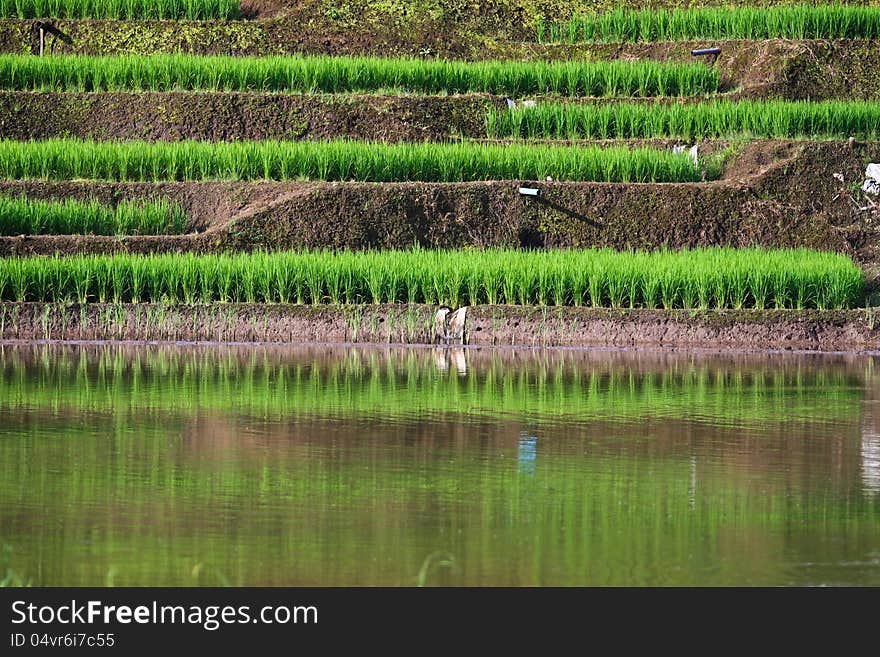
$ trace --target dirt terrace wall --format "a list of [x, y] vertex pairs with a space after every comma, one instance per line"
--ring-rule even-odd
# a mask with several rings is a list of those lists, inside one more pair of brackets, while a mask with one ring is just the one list
[[[403, 343], [431, 343], [433, 307], [420, 305], [314, 306], [241, 304], [194, 305], [128, 304], [65, 304], [1, 303], [0, 308], [0, 340], [101, 340], [255, 342], [295, 344], [322, 342]], [[471, 345], [532, 346], [700, 347], [713, 349], [863, 351], [880, 349], [880, 331], [875, 322], [876, 309], [844, 311], [682, 311], [496, 306], [477, 306], [469, 309], [466, 342]]]
[[[543, 195], [537, 199], [518, 195], [518, 182], [378, 185], [372, 184], [332, 185], [284, 199], [263, 210], [239, 216], [229, 238], [237, 249], [260, 242], [300, 247], [407, 246], [416, 243], [447, 248], [468, 246], [565, 247], [604, 246], [621, 249], [712, 245], [822, 246], [844, 251], [849, 247], [826, 222], [817, 223], [776, 201], [760, 199], [748, 188], [709, 184], [639, 184], [539, 183]], [[323, 216], [321, 223], [311, 220]]]
[[408, 248], [417, 243], [427, 247], [505, 246], [522, 247], [605, 246], [619, 249], [721, 245], [805, 246], [851, 252], [850, 245], [827, 220], [816, 220], [779, 201], [761, 199], [748, 187], [708, 184], [644, 184], [540, 183], [544, 195], [537, 201], [519, 196], [516, 181], [480, 183], [283, 183], [230, 184], [218, 183], [119, 184], [103, 183], [0, 183], [0, 191], [7, 194], [25, 192], [32, 197], [63, 197], [120, 199], [164, 196], [181, 202], [193, 214], [192, 225], [200, 234], [172, 237], [117, 237], [44, 236], [0, 238], [0, 255], [90, 252], [208, 251], [295, 248]]
[[56, 93], [0, 91], [0, 138], [21, 140], [72, 137], [101, 140], [118, 139], [136, 139], [172, 141], [187, 139], [215, 141], [278, 139], [290, 140], [340, 138], [393, 141], [440, 141], [459, 136], [480, 138], [486, 135], [486, 115], [490, 107], [506, 107], [503, 98], [479, 94], [455, 96], [384, 96], [187, 92], [84, 93], [70, 92]]

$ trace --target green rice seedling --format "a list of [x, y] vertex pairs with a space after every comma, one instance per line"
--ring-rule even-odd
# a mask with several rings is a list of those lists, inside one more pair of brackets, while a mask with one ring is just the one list
[[714, 300], [716, 309], [721, 310], [727, 308], [730, 298], [728, 282], [729, 274], [723, 270], [718, 270], [712, 279], [712, 293]]
[[328, 296], [331, 303], [338, 305], [345, 303], [349, 295], [350, 279], [350, 271], [348, 268], [348, 260], [341, 258], [333, 266], [328, 267], [327, 282]]
[[684, 278], [681, 282], [679, 293], [681, 305], [684, 309], [694, 309], [698, 307], [699, 291], [699, 285], [696, 276], [690, 276]]
[[791, 274], [787, 269], [777, 268], [770, 273], [771, 286], [773, 294], [774, 305], [776, 309], [781, 309], [789, 307], [792, 299], [791, 292], [789, 285], [791, 278]]
[[653, 309], [657, 308], [659, 303], [662, 278], [658, 275], [657, 271], [652, 269], [646, 272], [642, 279], [641, 300], [645, 308]]
[[382, 301], [382, 293], [385, 286], [386, 271], [379, 261], [375, 254], [371, 254], [373, 260], [366, 269], [365, 277], [372, 304], [380, 304]]
[[[772, 303], [777, 308], [847, 308], [863, 303], [864, 283], [862, 271], [845, 256], [811, 251], [713, 248], [680, 251], [620, 252], [605, 250], [516, 251], [495, 249], [463, 252], [426, 250], [367, 252], [334, 252], [328, 251], [203, 255], [135, 255], [11, 258], [0, 259], [0, 300], [58, 302], [74, 299], [83, 304], [91, 301], [194, 303], [226, 302], [376, 304], [401, 302], [452, 305], [489, 303], [531, 305], [580, 305], [586, 302], [595, 307], [732, 308], [764, 307]], [[489, 280], [493, 293], [483, 284]]]
[[108, 299], [111, 288], [112, 273], [113, 261], [101, 259], [95, 262], [93, 266], [94, 276], [96, 286], [97, 300], [101, 303], [106, 303]]
[[587, 287], [589, 295], [589, 299], [591, 307], [603, 307], [605, 304], [605, 290], [606, 276], [604, 268], [604, 263], [600, 262], [594, 261], [588, 270]]
[[736, 268], [731, 270], [727, 279], [727, 284], [729, 291], [731, 307], [735, 309], [741, 309], [746, 306], [749, 287], [750, 276], [750, 272], [742, 268]]
[[186, 231], [187, 218], [181, 207], [165, 200], [149, 201], [123, 201], [114, 206], [102, 204], [96, 200], [84, 201], [69, 199], [54, 201], [31, 199], [24, 196], [0, 196], [0, 235], [56, 235], [79, 234], [110, 235], [141, 235], [180, 234]]
[[553, 270], [551, 283], [552, 285], [552, 297], [553, 305], [560, 306], [572, 305], [574, 302], [572, 298], [571, 287], [571, 283], [569, 279], [569, 270], [565, 263], [558, 262]]
[[538, 270], [536, 280], [535, 298], [538, 305], [543, 306], [551, 305], [551, 299], [553, 295], [554, 267], [546, 267]]
[[482, 283], [479, 270], [473, 266], [469, 266], [464, 276], [467, 302], [470, 306], [480, 304], [482, 288]]
[[161, 91], [186, 90], [334, 93], [388, 91], [437, 94], [486, 93], [518, 97], [536, 94], [603, 97], [614, 96], [692, 96], [718, 92], [720, 82], [718, 71], [701, 63], [631, 61], [491, 61], [473, 62], [415, 59], [387, 59], [367, 57], [291, 56], [260, 57], [202, 56], [167, 54], [147, 56], [98, 56], [58, 55], [47, 57], [0, 54], [0, 88], [20, 90], [57, 91], [115, 91], [138, 90]]
[[805, 4], [763, 7], [702, 7], [666, 9], [652, 7], [643, 9], [619, 8], [613, 11], [586, 16], [577, 16], [565, 23], [548, 25], [543, 19], [536, 28], [536, 37], [539, 42], [565, 40], [571, 43], [583, 41], [616, 42], [649, 42], [700, 39], [834, 39], [877, 38], [880, 34], [880, 6], [852, 6], [835, 3], [817, 5]]
[[630, 282], [637, 279], [629, 267], [623, 266], [621, 267], [608, 268], [606, 278], [608, 299], [609, 303], [612, 308], [621, 308], [629, 305]]
[[412, 263], [411, 266], [406, 268], [403, 273], [403, 278], [407, 303], [414, 306], [422, 296], [421, 293], [423, 277], [421, 269], [416, 263]]
[[218, 19], [227, 20], [239, 18], [241, 14], [239, 0], [0, 0], [0, 18], [13, 18], [26, 19], [37, 18], [143, 20], [181, 19], [198, 20]]
[[[113, 267], [112, 272], [112, 295], [113, 303], [120, 304], [126, 296], [126, 291], [127, 279], [131, 277], [126, 272], [125, 263], [117, 263], [117, 266]], [[59, 290], [64, 288], [59, 287]]]
[[771, 279], [765, 274], [758, 270], [749, 271], [749, 285], [755, 308], [761, 310], [766, 309], [771, 291]]
[[672, 266], [663, 270], [660, 279], [660, 298], [664, 309], [672, 309], [680, 306], [678, 303], [680, 295], [680, 279], [678, 274]]
[[487, 129], [490, 137], [589, 139], [674, 137], [692, 139], [745, 135], [769, 138], [817, 137], [822, 138], [858, 137], [880, 138], [880, 105], [867, 101], [790, 101], [780, 100], [752, 101], [711, 100], [706, 102], [687, 104], [617, 102], [580, 104], [562, 103], [543, 103], [535, 107], [511, 110], [490, 110], [487, 117]]
[[[647, 148], [601, 147], [577, 147], [550, 145], [462, 143], [438, 143], [394, 144], [347, 141], [309, 142], [100, 142], [58, 139], [35, 142], [0, 141], [0, 177], [11, 179], [69, 179], [78, 178], [125, 181], [200, 180], [262, 180], [268, 174], [272, 180], [301, 179], [390, 182], [405, 181], [448, 182], [486, 180], [544, 180], [548, 175], [555, 180], [585, 180], [615, 182], [679, 182], [700, 180], [702, 174], [687, 155]], [[200, 160], [199, 171], [183, 165], [187, 160]]]

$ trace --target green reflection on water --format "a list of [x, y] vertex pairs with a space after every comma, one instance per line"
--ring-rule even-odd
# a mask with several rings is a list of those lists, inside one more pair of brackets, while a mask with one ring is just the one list
[[[739, 359], [606, 353], [316, 349], [299, 351], [84, 347], [80, 348], [5, 348], [0, 356], [0, 541], [13, 545], [12, 569], [37, 585], [120, 585], [227, 584], [240, 585], [415, 585], [422, 570], [427, 584], [495, 585], [880, 583], [880, 494], [866, 485], [864, 446], [874, 426], [872, 361], [789, 357]], [[431, 554], [452, 566], [422, 568]]]
[[[851, 372], [804, 365], [780, 370], [772, 363], [742, 368], [683, 360], [661, 368], [649, 365], [641, 369], [598, 356], [582, 367], [582, 355], [572, 351], [552, 358], [539, 353], [524, 359], [503, 351], [479, 355], [479, 364], [468, 371], [468, 356], [464, 350], [431, 350], [386, 351], [354, 349], [335, 354], [333, 358], [280, 359], [264, 351], [238, 352], [153, 350], [141, 352], [109, 348], [94, 353], [40, 349], [24, 352], [8, 349], [0, 353], [0, 398], [6, 408], [36, 407], [67, 408], [85, 413], [154, 410], [187, 413], [210, 410], [274, 418], [303, 413], [350, 417], [365, 414], [405, 416], [436, 412], [455, 412], [496, 417], [502, 414], [535, 418], [561, 417], [621, 419], [659, 414], [672, 416], [699, 415], [717, 421], [752, 422], [826, 421], [847, 416], [861, 396], [861, 380]], [[445, 375], [450, 369], [465, 376]]]

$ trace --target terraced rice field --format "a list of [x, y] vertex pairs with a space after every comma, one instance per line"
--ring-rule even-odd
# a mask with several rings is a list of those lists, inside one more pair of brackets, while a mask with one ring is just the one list
[[[726, 309], [848, 308], [866, 303], [872, 274], [856, 265], [871, 259], [870, 207], [859, 197], [856, 177], [877, 150], [880, 108], [875, 98], [779, 98], [779, 85], [758, 86], [738, 61], [776, 39], [845, 39], [871, 44], [880, 28], [880, 7], [868, 5], [598, 9], [577, 2], [556, 17], [531, 9], [521, 24], [486, 22], [484, 51], [459, 58], [439, 55], [426, 46], [410, 54], [364, 46], [266, 50], [252, 30], [296, 25], [298, 8], [270, 15], [228, 0], [140, 2], [0, 2], [10, 28], [36, 17], [52, 23], [37, 45], [0, 52], [0, 103], [24, 120], [0, 123], [0, 225], [4, 298], [21, 302], [44, 301], [336, 303], [447, 303]], [[219, 30], [213, 54], [192, 45], [167, 53], [152, 20], [187, 20], [180, 29]], [[98, 30], [122, 24], [156, 47], [128, 54], [84, 40], [82, 29]], [[297, 254], [295, 225], [328, 226], [326, 239]], [[365, 2], [359, 20], [376, 39], [383, 9]], [[302, 33], [330, 30], [344, 15], [327, 10]], [[721, 45], [716, 60], [691, 56], [695, 38]], [[814, 192], [784, 184], [789, 169], [817, 180]], [[3, 138], [33, 123], [40, 139]], [[117, 109], [90, 124], [104, 97]], [[150, 252], [211, 251], [212, 255], [154, 256]], [[329, 263], [309, 285], [299, 273]], [[381, 249], [372, 256], [335, 252], [337, 243], [355, 251]], [[149, 286], [140, 272], [167, 272]], [[210, 271], [234, 271], [222, 285]], [[616, 56], [601, 46], [618, 43]], [[131, 248], [145, 257], [117, 254]], [[261, 256], [236, 255], [256, 248]]]
[[[0, 462], [0, 586], [270, 586], [870, 585], [880, 583], [880, 420], [876, 355], [880, 350], [880, 200], [865, 183], [867, 165], [880, 159], [880, 1], [821, 4], [736, 0], [616, 3], [609, 0], [346, 0], [0, 0]], [[203, 642], [229, 633], [197, 627]]]

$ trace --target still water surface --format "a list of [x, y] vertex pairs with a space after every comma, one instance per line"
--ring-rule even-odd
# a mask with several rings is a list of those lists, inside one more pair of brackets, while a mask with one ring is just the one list
[[880, 584], [880, 376], [871, 357], [796, 355], [721, 355], [653, 352], [321, 348], [68, 346], [0, 346], [0, 545], [9, 549], [1, 568], [37, 585], [567, 585]]

